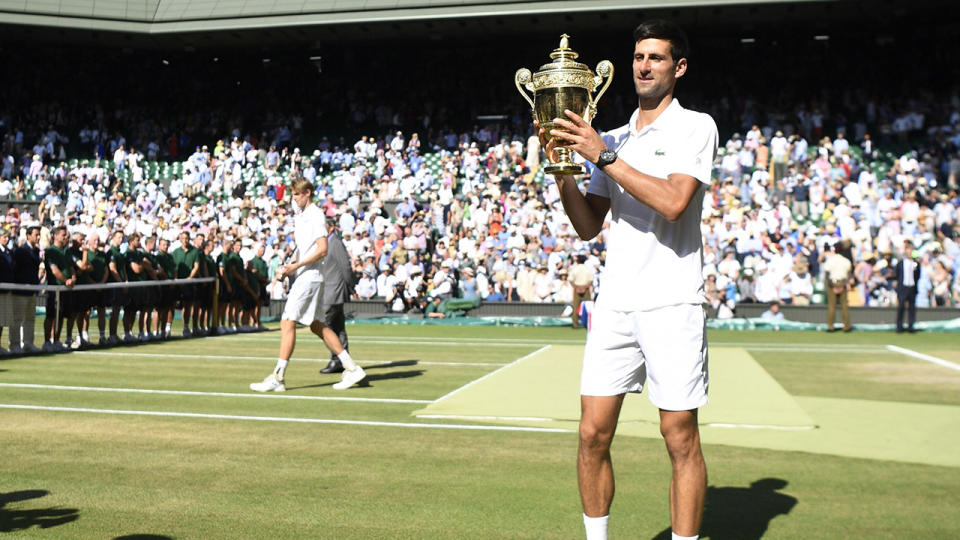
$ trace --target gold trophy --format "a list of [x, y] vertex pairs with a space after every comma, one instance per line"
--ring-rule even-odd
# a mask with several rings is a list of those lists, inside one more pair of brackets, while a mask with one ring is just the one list
[[[605, 60], [598, 63], [595, 75], [587, 65], [575, 62], [579, 55], [568, 47], [569, 35], [563, 34], [558, 48], [551, 53], [552, 62], [541, 66], [540, 70], [532, 74], [529, 69], [521, 68], [515, 73], [515, 84], [522, 95], [530, 103], [535, 118], [546, 132], [548, 141], [551, 137], [549, 131], [558, 127], [552, 122], [556, 118], [566, 118], [563, 110], [568, 109], [583, 117], [589, 123], [596, 114], [596, 104], [611, 83], [614, 69], [611, 61]], [[575, 175], [586, 173], [584, 167], [573, 162], [570, 149], [560, 145], [560, 139], [556, 147], [557, 161], [553, 161], [544, 167], [544, 172], [548, 174]], [[594, 98], [593, 94], [605, 79], [606, 81]], [[533, 93], [533, 99], [525, 92], [524, 88]]]

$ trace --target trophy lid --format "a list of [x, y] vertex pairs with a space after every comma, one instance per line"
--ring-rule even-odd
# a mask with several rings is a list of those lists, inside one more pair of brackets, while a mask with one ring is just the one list
[[562, 34], [559, 45], [550, 55], [552, 62], [542, 65], [539, 71], [533, 75], [533, 90], [546, 87], [567, 86], [578, 86], [592, 89], [597, 85], [593, 81], [594, 74], [587, 65], [577, 62], [579, 54], [569, 47], [569, 35]]
[[562, 34], [559, 46], [549, 56], [554, 60], [550, 63], [542, 65], [540, 71], [565, 70], [590, 71], [588, 66], [575, 61], [580, 55], [569, 47], [569, 35]]

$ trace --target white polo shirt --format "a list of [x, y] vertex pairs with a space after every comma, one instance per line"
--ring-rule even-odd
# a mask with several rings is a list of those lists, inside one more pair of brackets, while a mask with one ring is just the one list
[[[299, 251], [298, 261], [306, 260], [317, 248], [316, 244], [317, 238], [327, 238], [326, 218], [322, 210], [315, 204], [310, 204], [297, 214], [294, 221], [294, 239]], [[309, 274], [310, 279], [323, 279], [320, 270], [323, 258], [308, 266], [301, 267], [298, 271], [297, 278]]]
[[597, 306], [620, 311], [645, 311], [673, 305], [705, 303], [702, 272], [702, 241], [700, 231], [700, 213], [705, 190], [711, 183], [711, 172], [718, 145], [718, 135], [715, 122], [709, 115], [684, 109], [675, 98], [652, 124], [637, 132], [636, 123], [639, 110], [635, 111], [627, 125], [602, 135], [608, 148], [615, 149], [621, 159], [638, 171], [661, 179], [675, 173], [691, 175], [702, 183], [679, 219], [672, 223], [645, 204], [638, 201], [600, 170], [595, 169], [587, 192], [610, 199], [611, 224], [606, 243], [607, 255], [605, 269], [600, 283]]

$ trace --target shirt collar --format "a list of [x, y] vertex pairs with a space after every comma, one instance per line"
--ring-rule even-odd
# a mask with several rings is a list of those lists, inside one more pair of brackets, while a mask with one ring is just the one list
[[664, 125], [668, 125], [671, 121], [671, 117], [677, 115], [683, 109], [676, 98], [672, 98], [671, 102], [657, 118], [650, 125], [646, 126], [641, 130], [637, 130], [636, 125], [637, 119], [639, 115], [639, 108], [635, 109], [629, 121], [629, 131], [631, 136], [640, 136], [651, 130], [655, 129], [662, 130]]

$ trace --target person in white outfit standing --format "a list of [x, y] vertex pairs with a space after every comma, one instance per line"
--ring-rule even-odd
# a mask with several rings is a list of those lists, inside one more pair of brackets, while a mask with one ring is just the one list
[[706, 491], [706, 471], [698, 429], [698, 409], [707, 403], [708, 371], [702, 243], [699, 227], [703, 197], [711, 183], [711, 170], [717, 151], [718, 133], [711, 116], [681, 107], [673, 95], [675, 83], [687, 70], [688, 42], [683, 30], [663, 20], [643, 23], [634, 31], [633, 76], [639, 103], [627, 125], [601, 136], [576, 113], [566, 110], [546, 147], [549, 156], [560, 140], [596, 166], [585, 196], [572, 176], [557, 176], [562, 204], [581, 239], [588, 240], [600, 233], [609, 210], [612, 220], [607, 237], [607, 257], [585, 349], [581, 382], [581, 410], [578, 475], [587, 540], [607, 539], [609, 512], [615, 489], [610, 450], [624, 396], [648, 388], [650, 400], [660, 409], [660, 428], [673, 469], [669, 492], [672, 539], [697, 539]]
[[327, 252], [327, 236], [326, 219], [322, 210], [313, 203], [313, 184], [308, 180], [300, 178], [294, 181], [291, 186], [292, 198], [298, 211], [295, 219], [294, 238], [298, 251], [298, 261], [279, 267], [277, 271], [280, 278], [291, 276], [295, 278], [291, 286], [281, 319], [281, 338], [280, 353], [274, 371], [261, 382], [249, 385], [252, 390], [260, 392], [285, 392], [285, 371], [295, 347], [297, 323], [309, 326], [312, 332], [322, 339], [327, 347], [339, 358], [344, 369], [341, 381], [333, 385], [334, 389], [343, 390], [355, 385], [366, 377], [363, 369], [356, 364], [342, 345], [336, 333], [324, 324], [323, 286], [324, 280], [321, 271], [321, 263]]

